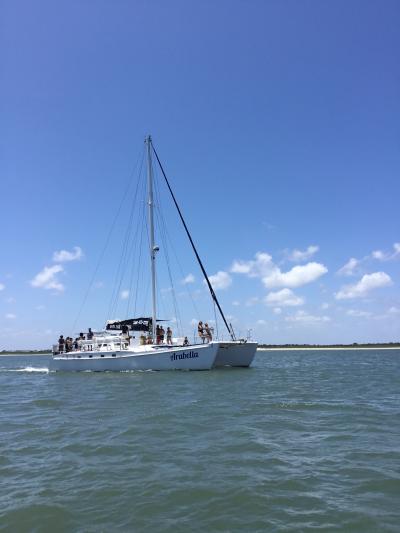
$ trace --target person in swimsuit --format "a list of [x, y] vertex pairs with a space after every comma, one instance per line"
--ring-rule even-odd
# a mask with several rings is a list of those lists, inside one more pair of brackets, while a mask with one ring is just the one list
[[167, 327], [167, 344], [171, 345], [172, 343], [172, 331], [170, 327]]
[[212, 335], [210, 327], [209, 328], [208, 323], [205, 323], [205, 336], [208, 344], [212, 339]]
[[205, 342], [204, 329], [202, 321], [199, 321], [198, 326], [198, 335], [200, 339], [202, 339], [203, 344]]

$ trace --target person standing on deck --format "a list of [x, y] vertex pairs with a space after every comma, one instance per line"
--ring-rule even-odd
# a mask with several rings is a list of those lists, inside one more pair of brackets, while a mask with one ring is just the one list
[[211, 330], [208, 324], [209, 323], [205, 323], [205, 334], [207, 342], [208, 343], [212, 341], [212, 335]]
[[198, 335], [200, 339], [202, 339], [203, 344], [205, 341], [204, 330], [202, 321], [199, 321], [198, 328]]
[[167, 332], [166, 330], [167, 338], [167, 344], [171, 345], [172, 343], [172, 331], [170, 327], [167, 327]]
[[65, 344], [65, 340], [63, 336], [64, 335], [60, 335], [58, 342], [59, 348], [59, 352], [62, 353], [64, 352]]
[[127, 325], [122, 325], [121, 331], [122, 335], [123, 338], [130, 344], [129, 326]]

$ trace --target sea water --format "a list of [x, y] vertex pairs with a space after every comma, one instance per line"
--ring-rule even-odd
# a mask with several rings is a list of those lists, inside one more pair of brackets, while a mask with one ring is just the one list
[[0, 357], [0, 531], [18, 532], [205, 531], [340, 531], [379, 532], [400, 530], [400, 350], [312, 351], [259, 351], [251, 369], [226, 369], [198, 372], [48, 373], [48, 356]]

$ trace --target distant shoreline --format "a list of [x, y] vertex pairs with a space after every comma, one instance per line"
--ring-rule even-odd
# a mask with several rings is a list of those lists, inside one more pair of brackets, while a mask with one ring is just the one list
[[319, 351], [323, 350], [334, 351], [339, 351], [370, 350], [400, 350], [400, 346], [375, 346], [371, 347], [363, 346], [351, 347], [353, 346], [334, 347], [330, 346], [312, 347], [305, 347], [258, 347], [256, 351], [314, 351], [312, 350]]
[[51, 355], [51, 351], [46, 352], [44, 351], [40, 352], [20, 351], [3, 351], [1, 352], [0, 353], [0, 357], [5, 356], [40, 356]]
[[363, 343], [341, 344], [329, 344], [325, 345], [321, 344], [278, 344], [274, 345], [272, 344], [259, 344], [258, 350], [344, 350], [367, 349], [400, 349], [400, 342], [387, 342], [385, 343]]

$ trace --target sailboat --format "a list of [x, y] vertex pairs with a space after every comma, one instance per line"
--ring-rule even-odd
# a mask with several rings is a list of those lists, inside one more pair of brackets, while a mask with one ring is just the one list
[[[227, 321], [193, 241], [160, 160], [152, 142], [151, 136], [146, 137], [147, 166], [149, 247], [151, 279], [152, 316], [120, 320], [108, 320], [104, 331], [97, 332], [81, 339], [76, 350], [66, 352], [54, 344], [50, 369], [57, 371], [120, 371], [143, 370], [208, 370], [224, 366], [247, 367], [252, 363], [257, 349], [257, 343], [241, 339], [237, 339], [232, 327]], [[156, 269], [156, 256], [159, 249], [155, 244], [153, 178], [153, 154], [156, 159], [166, 183], [208, 287], [213, 301], [221, 316], [230, 336], [230, 341], [212, 340], [206, 344], [202, 338], [197, 342], [189, 343], [187, 337], [171, 339], [169, 343], [165, 344], [159, 340], [159, 325], [160, 321], [157, 317]]]

